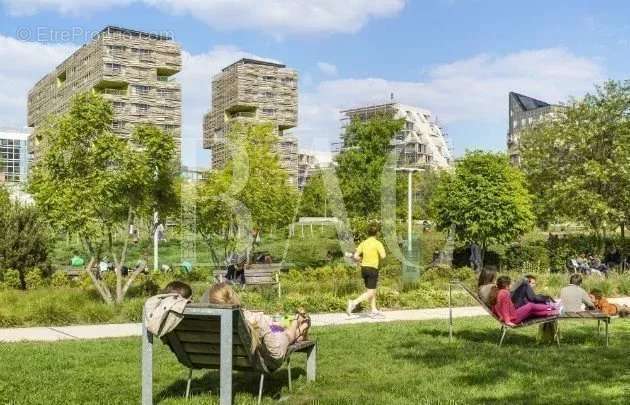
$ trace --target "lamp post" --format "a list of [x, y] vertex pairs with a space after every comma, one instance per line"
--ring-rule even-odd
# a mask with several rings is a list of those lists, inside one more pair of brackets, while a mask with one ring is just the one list
[[406, 168], [396, 168], [396, 171], [404, 172], [408, 172], [408, 191], [407, 206], [408, 210], [407, 215], [407, 250], [410, 254], [412, 251], [412, 201], [413, 197], [412, 192], [412, 184], [413, 182], [412, 177], [414, 172], [419, 172], [425, 170], [422, 168], [416, 168], [410, 167]]

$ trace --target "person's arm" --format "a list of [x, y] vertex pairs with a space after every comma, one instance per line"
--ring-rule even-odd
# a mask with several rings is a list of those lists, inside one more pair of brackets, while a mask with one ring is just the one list
[[525, 290], [526, 294], [526, 297], [527, 301], [535, 303], [546, 303], [550, 301], [550, 297], [540, 294], [536, 294], [530, 285], [527, 285]]
[[361, 242], [356, 249], [356, 250], [353, 256], [354, 260], [357, 261], [357, 262], [361, 260], [361, 256], [363, 252], [363, 242]]
[[582, 302], [587, 308], [588, 309], [595, 308], [595, 306], [593, 302], [590, 298], [588, 294], [585, 290], [581, 290], [583, 291], [582, 298]]
[[382, 243], [380, 243], [378, 247], [378, 252], [381, 260], [385, 258], [386, 257], [386, 253], [384, 247]]

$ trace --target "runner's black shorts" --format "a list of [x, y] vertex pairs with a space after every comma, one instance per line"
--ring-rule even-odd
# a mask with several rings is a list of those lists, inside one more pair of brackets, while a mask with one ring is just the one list
[[378, 269], [371, 267], [361, 267], [361, 274], [364, 281], [365, 287], [368, 289], [376, 289], [378, 280]]

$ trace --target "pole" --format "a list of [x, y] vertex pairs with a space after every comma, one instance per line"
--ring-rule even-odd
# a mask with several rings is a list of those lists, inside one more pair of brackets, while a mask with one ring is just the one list
[[410, 170], [408, 173], [408, 252], [411, 253], [412, 251], [412, 176], [413, 172]]
[[158, 237], [159, 239], [158, 228], [158, 219], [159, 221], [158, 213], [156, 210], [154, 213], [154, 233], [153, 237], [154, 249], [154, 261], [153, 259], [154, 265], [154, 271], [158, 272], [158, 246], [159, 242]]

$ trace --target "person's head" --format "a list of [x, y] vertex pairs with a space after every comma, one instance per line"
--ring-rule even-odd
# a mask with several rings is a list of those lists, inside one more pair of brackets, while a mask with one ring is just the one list
[[236, 293], [229, 284], [225, 283], [217, 283], [212, 285], [208, 291], [208, 302], [212, 304], [222, 305], [227, 304], [236, 305], [240, 305], [240, 299]]
[[582, 283], [582, 275], [578, 273], [575, 273], [570, 276], [569, 283], [573, 285], [580, 286]]
[[497, 271], [495, 266], [485, 266], [481, 271], [479, 275], [478, 282], [478, 287], [489, 284], [495, 284], [497, 273]]
[[496, 282], [496, 286], [499, 290], [503, 289], [507, 289], [509, 288], [511, 284], [511, 280], [509, 276], [501, 276], [499, 277], [498, 277]]
[[376, 223], [371, 223], [368, 227], [368, 235], [372, 237], [378, 235], [380, 228], [380, 226]]
[[536, 276], [532, 275], [533, 274], [529, 274], [525, 276], [525, 278], [528, 282], [529, 284], [532, 288], [535, 287], [536, 283]]
[[600, 300], [603, 296], [603, 294], [601, 290], [597, 288], [592, 288], [594, 289], [591, 289], [590, 293], [595, 299]]
[[166, 294], [178, 294], [182, 297], [188, 299], [192, 298], [192, 291], [191, 287], [187, 284], [183, 282], [179, 281], [172, 281], [166, 286], [163, 292]]

